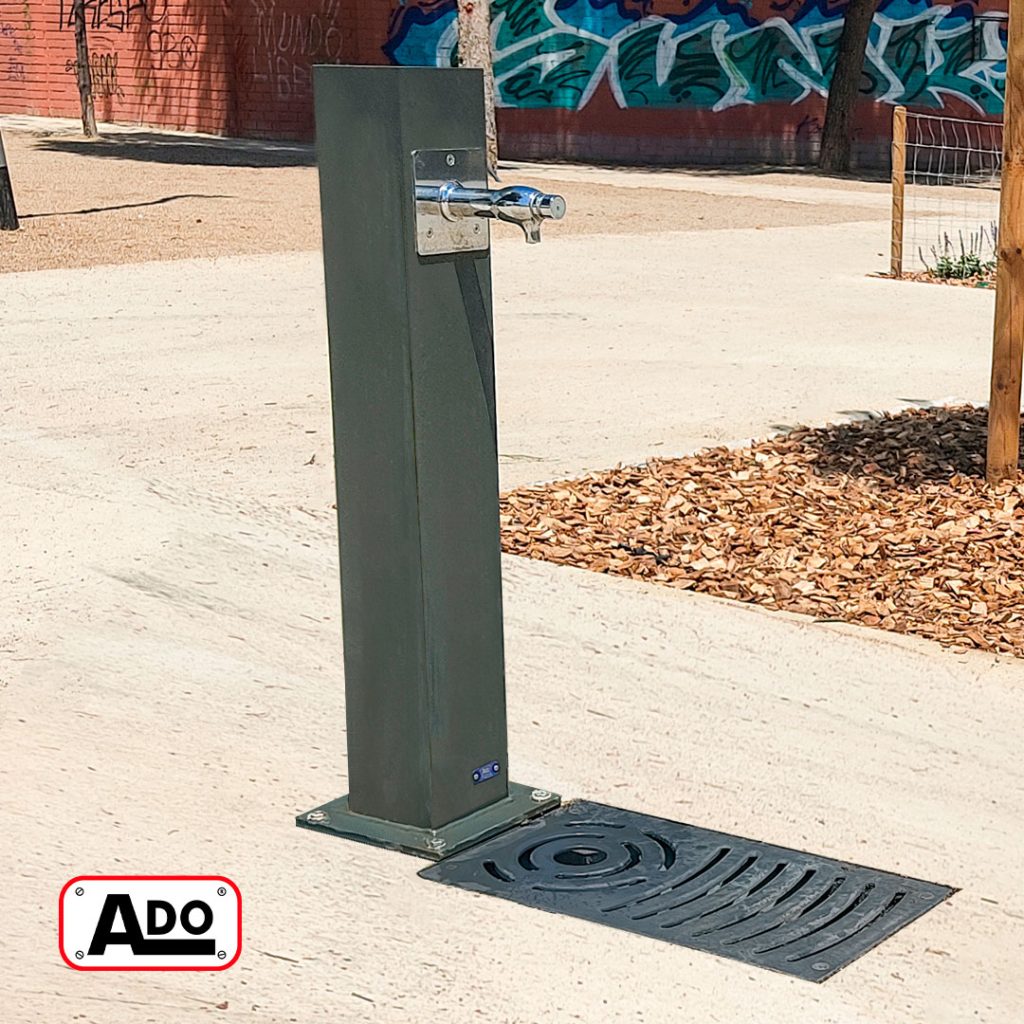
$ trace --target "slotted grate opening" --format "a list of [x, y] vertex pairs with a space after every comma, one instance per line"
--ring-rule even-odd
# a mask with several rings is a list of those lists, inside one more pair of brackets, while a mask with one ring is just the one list
[[949, 887], [580, 800], [421, 871], [424, 878], [609, 925], [815, 981], [823, 981], [953, 893]]

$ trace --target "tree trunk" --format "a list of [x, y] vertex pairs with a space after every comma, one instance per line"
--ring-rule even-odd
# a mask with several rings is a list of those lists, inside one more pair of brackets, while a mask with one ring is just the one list
[[487, 143], [487, 165], [490, 176], [497, 179], [497, 162], [498, 158], [494, 103], [494, 86], [491, 41], [491, 26], [489, 0], [458, 0], [457, 14], [458, 30], [458, 50], [460, 66], [480, 68], [484, 73], [485, 123]]
[[873, 18], [880, 0], [850, 0], [838, 43], [838, 52], [829, 90], [819, 158], [819, 168], [833, 172], [847, 172], [850, 167], [854, 109], [858, 98], [860, 81], [864, 65], [867, 41]]
[[87, 138], [97, 138], [98, 134], [95, 118], [86, 24], [84, 0], [74, 0], [73, 12], [76, 49], [76, 62], [77, 80], [81, 104], [83, 132]]
[[0, 230], [18, 230], [19, 224], [13, 191], [4, 149], [2, 135], [0, 135]]

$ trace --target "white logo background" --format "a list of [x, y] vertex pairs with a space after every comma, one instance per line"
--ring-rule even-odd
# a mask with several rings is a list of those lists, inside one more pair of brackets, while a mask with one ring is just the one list
[[[69, 966], [84, 970], [110, 969], [149, 970], [219, 970], [231, 966], [239, 956], [241, 940], [240, 894], [233, 882], [221, 876], [183, 877], [168, 876], [158, 877], [79, 876], [65, 886], [60, 898], [60, 951]], [[133, 937], [151, 952], [137, 952], [123, 940], [108, 944], [103, 952], [89, 953], [108, 898], [112, 894], [127, 894], [139, 928]], [[165, 931], [168, 914], [163, 907], [154, 912], [159, 934], [150, 934], [147, 929], [149, 900], [172, 905], [175, 916], [173, 928]], [[117, 940], [126, 932], [132, 937], [134, 923], [118, 910], [100, 933], [110, 931]], [[164, 940], [200, 940], [210, 951], [165, 952]], [[201, 906], [194, 906], [187, 916], [192, 933], [182, 924], [182, 910], [196, 901], [209, 907], [209, 919]]]

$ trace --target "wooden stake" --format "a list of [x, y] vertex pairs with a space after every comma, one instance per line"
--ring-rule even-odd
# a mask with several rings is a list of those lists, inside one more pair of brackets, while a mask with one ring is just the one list
[[906, 107], [896, 106], [893, 111], [891, 162], [892, 166], [891, 257], [890, 271], [893, 278], [902, 278], [903, 262], [904, 200], [906, 160]]
[[986, 470], [990, 484], [1016, 478], [1018, 471], [1022, 358], [1024, 354], [1024, 0], [1009, 0], [1009, 16], [1006, 69], [1000, 216], [996, 276], [996, 292]]

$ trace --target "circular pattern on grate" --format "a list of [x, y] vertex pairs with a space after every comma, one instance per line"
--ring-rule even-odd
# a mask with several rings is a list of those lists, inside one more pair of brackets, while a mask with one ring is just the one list
[[526, 882], [534, 889], [545, 891], [568, 891], [591, 890], [643, 885], [672, 867], [676, 858], [675, 848], [669, 840], [657, 834], [599, 821], [568, 822], [564, 831], [541, 839], [527, 838], [500, 861], [488, 860], [483, 866], [492, 876], [507, 882]]
[[[796, 862], [762, 857], [748, 844], [694, 846], [677, 863], [677, 846], [667, 836], [622, 825], [593, 821], [571, 821], [546, 838], [526, 837], [510, 850], [506, 861], [487, 860], [483, 866], [492, 876], [510, 884], [524, 884], [534, 891], [554, 893], [615, 892], [612, 902], [602, 900], [597, 906], [602, 916], [620, 913], [635, 923], [649, 920], [660, 930], [684, 927], [696, 938], [714, 933], [724, 948], [750, 942], [749, 955], [759, 956], [780, 950], [787, 961], [805, 960], [841, 943], [892, 910], [903, 898], [904, 892], [889, 893], [889, 902], [872, 906], [874, 882], [850, 885], [845, 873], [834, 874], [807, 867], [803, 856], [796, 854]], [[813, 971], [831, 969], [830, 962], [816, 961]]]
[[548, 910], [599, 922], [819, 982], [955, 891], [949, 887], [599, 804], [577, 801], [422, 871], [425, 877]]

